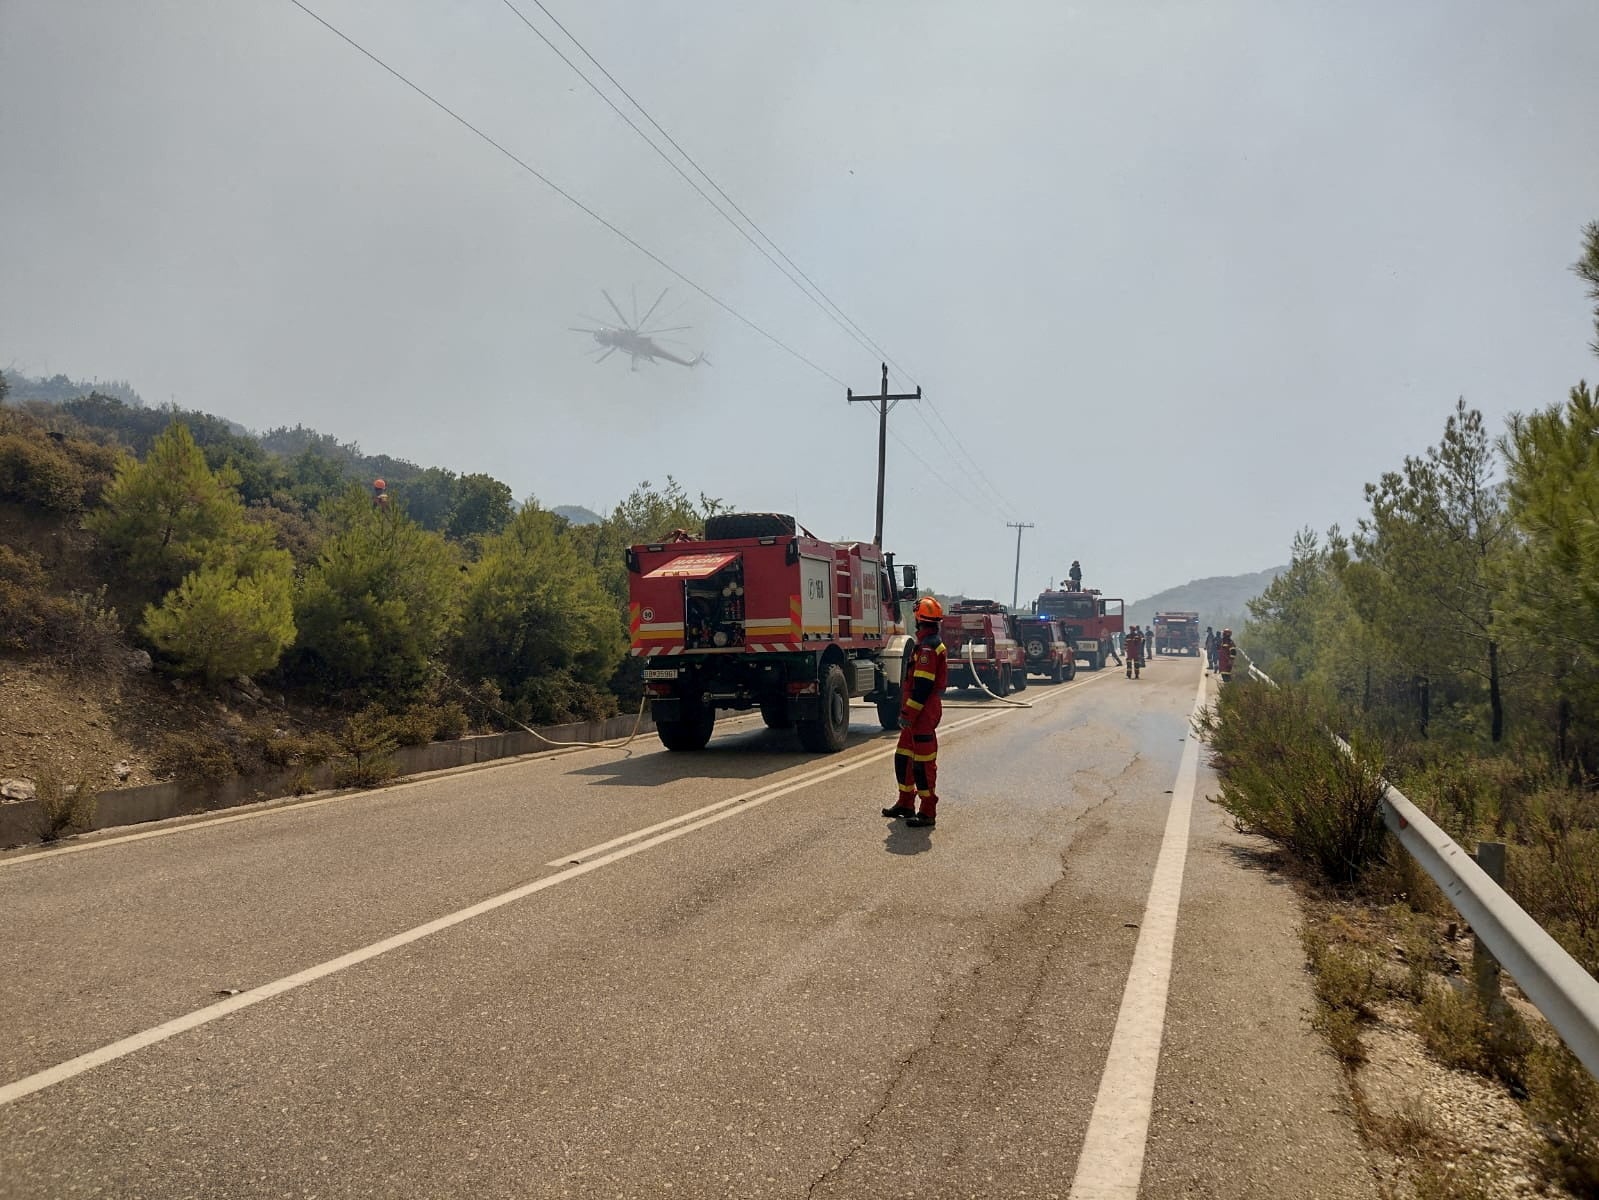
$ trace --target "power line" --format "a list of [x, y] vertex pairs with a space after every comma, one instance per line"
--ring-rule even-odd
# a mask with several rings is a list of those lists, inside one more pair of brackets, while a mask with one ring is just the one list
[[961, 498], [974, 506], [987, 506], [992, 513], [1003, 519], [1007, 514], [993, 510], [991, 502], [981, 494], [969, 494], [959, 486], [952, 483], [926, 460], [918, 451], [895, 430], [890, 428], [887, 434], [928, 471], [947, 493]]
[[[972, 456], [958, 435], [951, 429], [934, 408], [934, 414], [949, 433], [948, 440], [917, 408], [917, 416], [939, 446], [957, 467], [963, 467], [961, 460], [963, 454], [975, 473], [976, 481], [986, 489], [992, 504], [997, 506], [996, 511], [1008, 518], [1014, 508], [998, 490]], [[959, 447], [958, 451], [951, 446], [950, 441]], [[930, 399], [927, 406], [932, 407]]]
[[[682, 166], [669, 155], [609, 96], [540, 29], [530, 21], [526, 15], [509, 0], [502, 0], [503, 4], [536, 36], [554, 53], [621, 119], [669, 166], [692, 188], [699, 194], [712, 209], [791, 282], [826, 316], [836, 325], [855, 340], [863, 349], [874, 350], [875, 346], [869, 340], [854, 332], [820, 304], [781, 263], [745, 229], [735, 221], [712, 198], [699, 183], [684, 170]], [[581, 51], [599, 65], [582, 45], [565, 30], [561, 23], [544, 9], [543, 5], [538, 5]], [[709, 176], [705, 176], [712, 186], [722, 191]], [[626, 96], [627, 92], [618, 85], [618, 89]], [[649, 119], [649, 114], [640, 108], [641, 112]], [[607, 72], [607, 78], [614, 80]], [[666, 135], [668, 140], [671, 141], [670, 135]], [[600, 65], [600, 71], [606, 70]], [[737, 204], [732, 205], [737, 211]]]
[[288, 0], [294, 6], [527, 172], [557, 194], [663, 269], [765, 339], [840, 387], [846, 387], [844, 381], [796, 350], [668, 263], [604, 217], [392, 66], [316, 13], [300, 0]]
[[666, 161], [731, 225], [754, 246], [830, 319], [859, 343], [892, 365], [901, 376], [914, 385], [917, 381], [875, 342], [731, 197], [721, 186], [550, 10], [541, 0], [533, 0], [534, 4], [725, 201], [814, 292], [814, 296], [721, 208], [585, 74], [568, 58], [509, 0], [501, 1], [553, 50], [637, 133]]

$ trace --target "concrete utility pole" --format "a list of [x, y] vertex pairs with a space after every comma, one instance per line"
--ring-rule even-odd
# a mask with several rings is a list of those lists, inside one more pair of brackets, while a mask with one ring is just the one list
[[852, 389], [846, 389], [848, 403], [863, 402], [877, 404], [879, 414], [879, 432], [876, 519], [873, 544], [881, 548], [882, 542], [886, 457], [887, 416], [890, 409], [901, 400], [921, 400], [923, 390], [918, 386], [915, 394], [899, 394], [891, 395], [888, 391], [888, 365], [882, 363], [881, 393], [877, 396], [854, 397]]
[[1012, 610], [1017, 609], [1019, 594], [1019, 568], [1022, 531], [1034, 527], [1033, 523], [1014, 523], [1006, 522], [1007, 526], [1017, 530], [1016, 566], [1013, 584], [1013, 595]]

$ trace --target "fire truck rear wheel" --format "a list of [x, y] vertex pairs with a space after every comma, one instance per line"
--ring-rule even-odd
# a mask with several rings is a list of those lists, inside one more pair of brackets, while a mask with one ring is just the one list
[[661, 742], [670, 751], [699, 751], [705, 748], [713, 732], [716, 714], [714, 708], [701, 705], [690, 707], [685, 705], [682, 719], [657, 722], [657, 732]]
[[798, 721], [796, 726], [802, 746], [809, 751], [829, 753], [838, 752], [845, 747], [848, 733], [850, 698], [843, 670], [836, 662], [823, 666], [819, 683], [819, 696], [821, 716], [817, 719]]
[[1028, 672], [1026, 667], [1017, 667], [1013, 666], [1011, 672], [1011, 679], [1012, 691], [1017, 692], [1025, 690], [1028, 679]]

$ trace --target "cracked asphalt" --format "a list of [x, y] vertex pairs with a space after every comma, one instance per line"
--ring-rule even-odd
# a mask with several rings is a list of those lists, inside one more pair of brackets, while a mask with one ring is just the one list
[[[1194, 661], [1160, 660], [1137, 683], [1109, 673], [1021, 694], [1038, 703], [942, 738], [939, 828], [916, 832], [877, 816], [894, 795], [888, 762], [828, 773], [893, 745], [862, 713], [842, 756], [800, 755], [789, 736], [742, 724], [719, 734], [705, 755], [666, 755], [652, 742], [440, 777], [245, 821], [25, 861], [0, 856], [0, 1086], [535, 881], [549, 887], [0, 1105], [0, 1197], [290, 1197], [924, 1197], [1067, 1196], [1125, 985], [1200, 671]], [[1141, 1196], [1374, 1196], [1334, 1065], [1309, 1029], [1295, 901], [1262, 854], [1201, 799], [1214, 785], [1202, 769]], [[609, 862], [580, 852], [740, 795], [721, 818]], [[750, 791], [823, 776], [765, 801]], [[985, 710], [951, 707], [945, 729]], [[574, 856], [593, 868], [562, 876]]]

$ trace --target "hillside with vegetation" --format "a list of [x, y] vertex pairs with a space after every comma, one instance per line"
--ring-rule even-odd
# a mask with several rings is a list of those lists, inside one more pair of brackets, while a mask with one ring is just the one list
[[1202, 626], [1242, 629], [1249, 602], [1259, 596], [1288, 567], [1282, 566], [1240, 575], [1207, 577], [1164, 590], [1152, 596], [1130, 603], [1127, 610], [1129, 621], [1142, 626], [1151, 625], [1155, 612], [1172, 611], [1199, 612]]
[[642, 484], [604, 516], [580, 525], [531, 501], [518, 505], [500, 480], [373, 454], [300, 426], [254, 435], [210, 413], [140, 405], [95, 391], [60, 401], [12, 396], [5, 376], [0, 409], [0, 777], [70, 776], [97, 791], [124, 783], [312, 763], [340, 742], [379, 745], [457, 735], [466, 729], [608, 717], [638, 704], [639, 685], [626, 667], [624, 546], [702, 524], [719, 502], [690, 496], [675, 480]]

